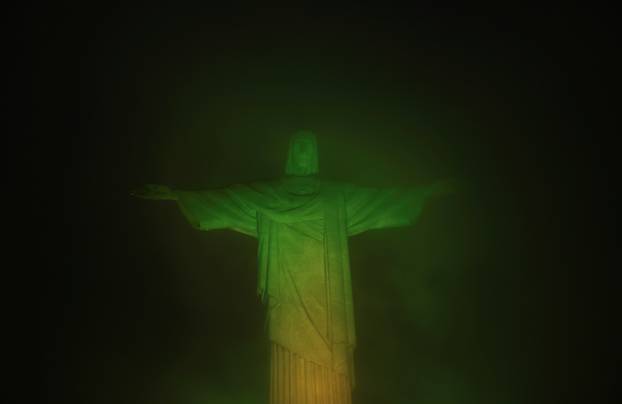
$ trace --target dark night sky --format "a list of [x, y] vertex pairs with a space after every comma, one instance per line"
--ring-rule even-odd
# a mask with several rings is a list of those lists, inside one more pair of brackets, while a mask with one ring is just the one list
[[126, 192], [142, 183], [162, 183], [191, 189], [274, 178], [282, 172], [287, 138], [295, 129], [308, 128], [318, 133], [322, 175], [332, 179], [382, 186], [426, 183], [445, 177], [459, 178], [466, 185], [463, 193], [432, 205], [414, 228], [372, 232], [353, 238], [350, 244], [359, 342], [356, 363], [360, 383], [354, 395], [357, 404], [387, 402], [541, 403], [564, 402], [601, 393], [610, 380], [595, 346], [604, 346], [613, 313], [606, 303], [605, 280], [610, 273], [608, 227], [615, 222], [611, 154], [603, 131], [607, 90], [604, 69], [612, 32], [607, 21], [577, 9], [538, 9], [524, 12], [505, 7], [485, 12], [440, 8], [398, 9], [206, 9], [194, 12], [168, 9], [65, 9], [31, 18], [29, 50], [34, 57], [32, 88], [36, 107], [33, 165], [39, 190], [54, 196], [52, 222], [42, 232], [47, 266], [42, 266], [42, 359], [48, 399], [89, 403], [254, 402], [265, 394], [267, 361], [262, 308], [255, 296], [255, 240], [227, 231], [198, 233], [188, 226], [173, 204], [132, 200]]

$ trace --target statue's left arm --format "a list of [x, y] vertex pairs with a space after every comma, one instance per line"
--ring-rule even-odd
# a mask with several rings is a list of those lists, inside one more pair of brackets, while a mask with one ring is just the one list
[[456, 188], [454, 181], [444, 180], [426, 186], [391, 188], [373, 188], [348, 185], [344, 188], [344, 196], [345, 200], [348, 231], [348, 235], [355, 235], [371, 229], [376, 229], [407, 226], [415, 223], [419, 217], [425, 205], [434, 199], [453, 193]]

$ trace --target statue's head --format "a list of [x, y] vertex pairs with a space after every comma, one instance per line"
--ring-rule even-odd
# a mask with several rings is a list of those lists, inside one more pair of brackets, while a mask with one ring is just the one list
[[298, 131], [290, 139], [289, 149], [286, 167], [286, 174], [289, 175], [300, 176], [313, 175], [318, 173], [318, 155], [317, 144], [315, 134], [309, 131]]

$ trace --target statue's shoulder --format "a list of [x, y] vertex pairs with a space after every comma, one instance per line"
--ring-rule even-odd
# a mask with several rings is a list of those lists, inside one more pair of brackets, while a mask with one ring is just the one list
[[242, 184], [238, 185], [238, 189], [243, 190], [246, 192], [269, 195], [278, 192], [280, 185], [280, 180], [261, 180], [259, 181], [254, 181], [246, 184]]
[[276, 179], [274, 180], [259, 180], [250, 182], [245, 185], [252, 188], [260, 189], [267, 188], [273, 188], [277, 186], [280, 182], [280, 180]]
[[339, 188], [339, 187], [341, 183], [337, 181], [332, 180], [328, 180], [322, 179], [320, 182], [322, 188], [327, 189], [334, 189]]
[[353, 185], [349, 183], [341, 181], [331, 180], [322, 180], [321, 185], [323, 192], [325, 192], [333, 195], [345, 193]]

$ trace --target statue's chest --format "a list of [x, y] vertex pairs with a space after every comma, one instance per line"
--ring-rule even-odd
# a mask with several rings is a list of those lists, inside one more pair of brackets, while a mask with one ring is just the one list
[[279, 238], [281, 243], [292, 244], [313, 244], [313, 241], [319, 243], [323, 242], [325, 230], [325, 223], [323, 215], [318, 215], [318, 217], [313, 219], [287, 223], [282, 223], [277, 226], [278, 228]]

